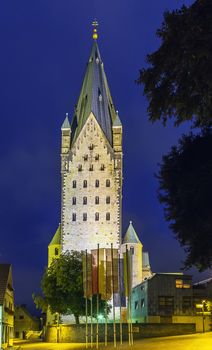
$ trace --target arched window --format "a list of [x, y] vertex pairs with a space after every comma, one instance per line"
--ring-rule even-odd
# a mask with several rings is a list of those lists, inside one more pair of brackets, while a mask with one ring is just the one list
[[76, 205], [76, 197], [73, 197], [72, 200], [72, 205]]
[[83, 183], [83, 187], [86, 188], [87, 188], [87, 180], [84, 180]]
[[110, 213], [106, 213], [106, 220], [109, 221], [110, 219]]
[[78, 167], [78, 171], [82, 171], [82, 166], [81, 163]]
[[83, 197], [83, 205], [87, 205], [87, 197]]
[[76, 213], [72, 213], [72, 221], [76, 221]]
[[73, 188], [76, 188], [77, 185], [76, 180], [73, 180], [72, 185]]
[[57, 248], [55, 248], [55, 256], [59, 255], [59, 249]]
[[96, 212], [95, 215], [95, 221], [99, 221], [99, 213]]
[[105, 170], [105, 165], [103, 164], [101, 164], [101, 166], [100, 170], [103, 171]]
[[83, 221], [87, 221], [87, 213], [83, 213]]
[[107, 196], [106, 199], [106, 204], [110, 204], [110, 196]]
[[93, 171], [93, 165], [92, 163], [89, 167], [89, 171]]
[[99, 197], [97, 195], [95, 198], [95, 204], [99, 204]]
[[110, 180], [108, 178], [106, 181], [106, 187], [110, 187]]
[[99, 180], [96, 180], [95, 183], [95, 187], [99, 187]]

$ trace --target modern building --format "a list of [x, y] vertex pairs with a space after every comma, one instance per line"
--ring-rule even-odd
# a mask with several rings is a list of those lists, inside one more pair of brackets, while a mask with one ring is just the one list
[[14, 336], [15, 338], [24, 339], [28, 339], [33, 336], [33, 334], [38, 332], [39, 330], [39, 319], [36, 318], [32, 316], [28, 310], [27, 311], [26, 305], [17, 305], [16, 307], [15, 305], [14, 324]]
[[0, 264], [0, 349], [8, 347], [13, 345], [14, 320], [14, 295], [12, 275], [12, 268], [10, 264]]
[[[192, 284], [192, 276], [181, 273], [154, 273], [152, 276], [133, 288], [131, 301], [132, 317], [133, 322], [142, 323], [196, 323], [196, 331], [211, 330], [211, 318], [210, 314], [204, 315], [196, 310], [194, 294], [194, 290]], [[206, 318], [203, 320], [203, 315]]]

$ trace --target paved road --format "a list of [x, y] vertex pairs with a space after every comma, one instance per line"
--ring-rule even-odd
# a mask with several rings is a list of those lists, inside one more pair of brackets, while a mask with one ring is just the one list
[[[125, 342], [122, 346], [116, 346], [120, 350], [132, 349], [139, 350], [201, 350], [212, 350], [212, 332], [207, 333], [190, 335], [169, 337], [153, 338], [144, 339], [137, 341], [135, 341], [133, 346], [129, 348]], [[78, 350], [85, 349], [85, 344], [75, 344], [61, 343], [63, 344], [37, 342], [31, 343], [23, 343], [19, 342], [14, 344], [14, 349], [21, 350], [71, 350], [75, 349]], [[110, 344], [106, 349], [110, 350], [114, 349], [113, 345]], [[98, 349], [105, 349], [105, 346], [101, 344]], [[97, 348], [94, 345], [94, 350]]]

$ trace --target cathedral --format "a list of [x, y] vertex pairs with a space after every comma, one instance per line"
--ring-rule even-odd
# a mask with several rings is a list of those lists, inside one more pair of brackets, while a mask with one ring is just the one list
[[73, 250], [82, 251], [96, 249], [98, 243], [101, 248], [110, 248], [111, 244], [123, 254], [128, 244], [133, 250], [133, 275], [132, 286], [136, 286], [151, 274], [148, 252], [143, 252], [143, 246], [131, 222], [124, 236], [122, 229], [122, 196], [123, 174], [122, 131], [122, 124], [113, 102], [105, 73], [104, 66], [97, 43], [97, 32], [94, 28], [93, 43], [77, 104], [71, 118], [67, 113], [61, 128], [61, 222], [48, 247], [48, 267], [53, 259], [59, 257], [60, 253]]

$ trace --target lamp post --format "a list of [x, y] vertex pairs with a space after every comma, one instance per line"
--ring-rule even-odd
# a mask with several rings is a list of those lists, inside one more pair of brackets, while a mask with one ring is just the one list
[[202, 300], [202, 315], [203, 319], [202, 317], [203, 323], [203, 334], [205, 331], [205, 316], [204, 311], [205, 313], [205, 308], [206, 300]]

